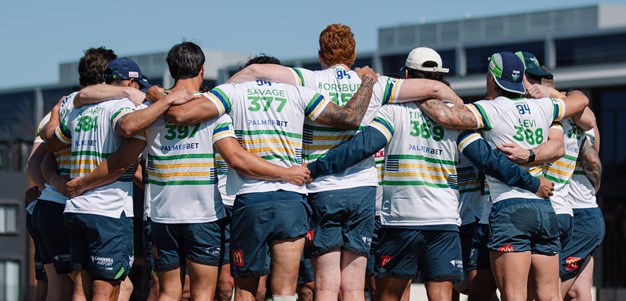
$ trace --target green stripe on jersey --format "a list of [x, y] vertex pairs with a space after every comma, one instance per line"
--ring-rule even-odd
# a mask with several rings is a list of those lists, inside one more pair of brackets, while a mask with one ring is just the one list
[[273, 134], [278, 134], [278, 135], [301, 139], [303, 134], [286, 132], [281, 130], [255, 130], [251, 131], [245, 130], [237, 130], [234, 132], [238, 135], [252, 135]]
[[184, 154], [180, 155], [162, 156], [160, 156], [150, 155], [149, 157], [156, 160], [170, 160], [185, 159], [206, 158], [214, 158], [214, 154]]
[[554, 177], [548, 174], [545, 174], [544, 177], [554, 182], [561, 184], [568, 184], [569, 182], [569, 180], [565, 180]]
[[388, 155], [386, 160], [401, 159], [406, 159], [421, 160], [432, 163], [438, 163], [444, 165], [456, 166], [456, 162], [455, 161], [447, 160], [434, 159], [434, 158], [427, 157], [420, 155]]
[[259, 156], [262, 158], [266, 160], [279, 159], [286, 160], [295, 163], [299, 164], [302, 162], [300, 162], [295, 158], [287, 156], [284, 156], [272, 154], [273, 155]]
[[565, 154], [563, 157], [563, 158], [568, 159], [574, 161], [578, 160], [577, 159], [577, 158], [570, 155]]
[[[306, 130], [322, 131], [327, 132], [339, 132], [354, 131], [355, 129], [346, 130], [344, 129], [339, 129], [328, 127], [314, 126], [306, 124], [304, 126], [305, 131]], [[361, 130], [365, 128], [365, 126], [362, 126], [362, 125], [358, 127], [358, 130]]]
[[73, 151], [75, 152], [71, 152], [71, 156], [93, 156], [102, 158], [106, 158], [112, 154], [108, 153], [104, 153], [93, 151]]

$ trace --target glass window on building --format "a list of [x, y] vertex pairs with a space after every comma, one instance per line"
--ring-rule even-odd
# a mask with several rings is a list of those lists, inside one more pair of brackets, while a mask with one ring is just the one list
[[[407, 54], [382, 56], [381, 60], [382, 62], [382, 74], [385, 75], [399, 74], [402, 67], [404, 67], [408, 53]], [[403, 74], [401, 74], [403, 78]]]
[[19, 296], [20, 280], [20, 266], [19, 262], [13, 261], [0, 261], [0, 300], [20, 300]]
[[17, 217], [18, 205], [0, 205], [0, 234], [17, 234]]
[[369, 56], [365, 57], [358, 57], [358, 55], [352, 67], [353, 68], [360, 67], [369, 66], [373, 68], [373, 61], [372, 57]]
[[599, 98], [593, 101], [599, 100], [599, 113], [596, 105], [596, 112], [601, 138], [601, 144], [600, 153], [605, 169], [603, 174], [613, 176], [622, 177], [626, 177], [626, 140], [623, 139], [626, 132], [626, 100], [626, 89], [621, 89], [617, 90], [607, 90], [598, 92]]
[[626, 34], [615, 34], [613, 35], [607, 35], [581, 38], [563, 39], [555, 40], [556, 54], [556, 61], [557, 67], [586, 65], [601, 64], [605, 64], [626, 61]]
[[[532, 42], [515, 44], [499, 45], [480, 47], [466, 48], [467, 74], [483, 74], [487, 72], [488, 58], [494, 53], [504, 51], [508, 51], [513, 52], [521, 50], [533, 53], [540, 62], [544, 63], [544, 41]], [[444, 58], [444, 64], [446, 62]]]

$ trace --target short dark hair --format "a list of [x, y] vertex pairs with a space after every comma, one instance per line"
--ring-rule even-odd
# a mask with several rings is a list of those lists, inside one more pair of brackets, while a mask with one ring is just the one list
[[173, 79], [177, 80], [182, 79], [186, 79], [195, 77], [200, 73], [201, 69], [205, 62], [205, 57], [201, 48], [193, 42], [183, 42], [172, 47], [168, 53], [166, 61], [169, 67], [170, 73]]
[[264, 53], [261, 54], [256, 56], [249, 59], [245, 65], [242, 67], [244, 68], [249, 66], [253, 64], [275, 64], [282, 65], [279, 59], [270, 55], [268, 55]]
[[98, 84], [105, 82], [104, 73], [109, 63], [117, 57], [113, 50], [107, 49], [103, 47], [99, 47], [97, 48], [90, 48], [84, 51], [84, 56], [80, 59], [78, 68], [79, 74], [79, 82], [82, 87]]

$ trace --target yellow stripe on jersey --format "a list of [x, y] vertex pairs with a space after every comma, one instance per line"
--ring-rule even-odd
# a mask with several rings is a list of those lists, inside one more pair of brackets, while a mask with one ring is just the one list
[[70, 144], [71, 142], [71, 137], [67, 137], [63, 132], [61, 129], [61, 127], [57, 127], [55, 130], [55, 134], [62, 142], [66, 144]]
[[447, 182], [447, 178], [445, 176], [441, 175], [432, 175], [420, 172], [411, 172], [405, 171], [403, 172], [385, 171], [385, 179], [389, 178], [389, 180], [393, 180], [391, 178], [395, 177], [402, 178], [412, 178], [429, 179], [431, 180]]
[[481, 129], [485, 127], [485, 125], [484, 121], [480, 112], [476, 107], [475, 105], [471, 104], [466, 104], [465, 106], [474, 114], [475, 118], [477, 121], [477, 128]]
[[150, 171], [148, 172], [149, 176], [164, 178], [183, 177], [208, 177], [212, 176], [212, 172], [195, 172], [191, 171], [179, 172], [174, 172], [166, 173], [160, 172]]
[[209, 168], [214, 166], [211, 162], [194, 162], [182, 163], [166, 164], [162, 164], [154, 162], [153, 164], [155, 169], [164, 169], [185, 168]]
[[246, 150], [251, 153], [256, 154], [266, 152], [266, 153], [279, 154], [295, 155], [296, 154], [294, 149], [285, 149], [278, 147], [254, 147], [246, 146]]
[[454, 174], [455, 172], [455, 168], [446, 168], [443, 166], [432, 165], [416, 163], [399, 163], [398, 166], [399, 169], [403, 169], [414, 168], [431, 171], [443, 173]]
[[384, 135], [388, 143], [392, 138], [394, 133], [394, 129], [393, 124], [382, 118], [378, 117], [376, 117], [370, 124], [369, 126], [371, 126], [376, 129]]
[[388, 78], [388, 79], [385, 90], [383, 104], [386, 103], [395, 103], [396, 98], [397, 100], [397, 95], [404, 80], [400, 79]]
[[565, 104], [563, 100], [561, 99], [555, 99], [551, 98], [552, 101], [554, 105], [554, 121], [558, 121], [562, 120], [565, 113]]
[[474, 131], [466, 131], [461, 134], [458, 139], [457, 144], [459, 151], [462, 152], [466, 146], [473, 142], [477, 140], [482, 139], [481, 135]]

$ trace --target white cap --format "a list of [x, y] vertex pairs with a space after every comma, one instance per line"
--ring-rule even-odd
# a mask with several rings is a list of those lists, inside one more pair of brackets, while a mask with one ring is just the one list
[[[448, 68], [442, 68], [442, 60], [439, 54], [434, 50], [430, 48], [426, 47], [419, 47], [412, 50], [409, 54], [404, 67], [416, 70], [431, 72], [446, 73], [450, 72]], [[436, 63], [436, 67], [424, 67], [423, 64], [430, 61]]]

